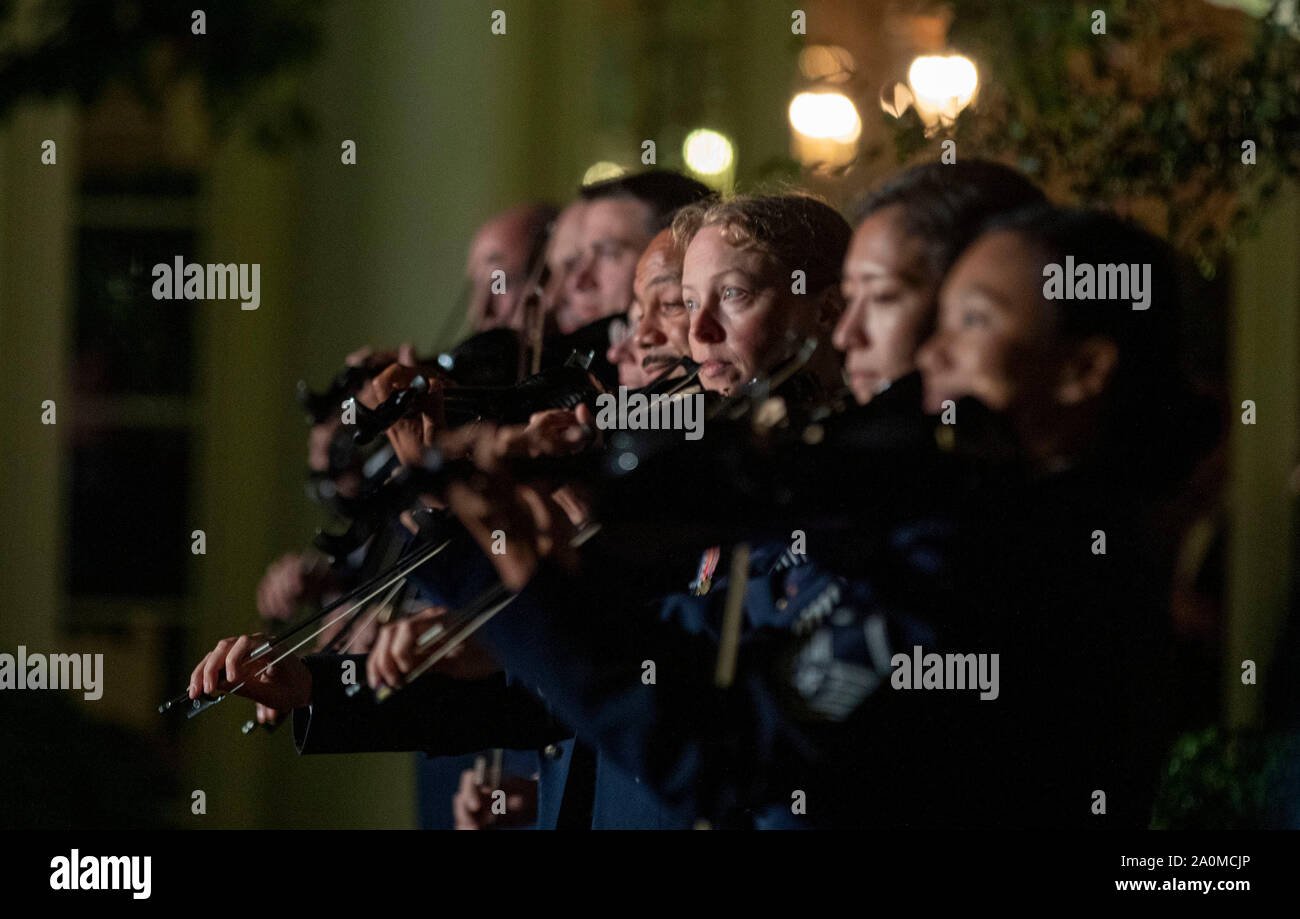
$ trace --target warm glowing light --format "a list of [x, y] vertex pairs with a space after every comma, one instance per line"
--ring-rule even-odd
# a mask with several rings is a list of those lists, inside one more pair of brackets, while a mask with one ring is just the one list
[[840, 143], [851, 144], [857, 140], [861, 132], [862, 124], [855, 105], [847, 96], [837, 92], [803, 92], [795, 96], [789, 107], [789, 120], [796, 132], [810, 138], [833, 140]]
[[961, 55], [945, 56], [928, 55], [916, 57], [909, 70], [908, 79], [919, 112], [927, 123], [942, 120], [952, 121], [972, 101], [978, 88], [978, 75], [974, 62]]
[[825, 81], [835, 83], [843, 83], [851, 79], [855, 70], [855, 62], [851, 53], [845, 48], [834, 45], [810, 45], [799, 52], [798, 65], [803, 78], [811, 82]]
[[683, 155], [686, 165], [695, 173], [707, 176], [723, 174], [734, 162], [734, 148], [729, 139], [716, 131], [700, 128], [687, 133], [683, 146]]
[[615, 163], [608, 161], [600, 161], [595, 163], [587, 169], [583, 176], [581, 184], [584, 186], [619, 177], [626, 173], [626, 169]]

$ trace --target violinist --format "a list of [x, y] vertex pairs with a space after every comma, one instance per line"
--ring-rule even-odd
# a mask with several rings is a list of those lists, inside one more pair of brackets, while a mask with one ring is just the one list
[[[810, 591], [820, 600], [795, 629], [772, 617], [741, 646], [737, 677], [725, 693], [712, 684], [714, 610], [695, 611], [700, 629], [609, 608], [624, 593], [587, 575], [578, 581], [543, 563], [522, 596], [483, 629], [493, 654], [600, 751], [602, 777], [622, 775], [672, 814], [705, 816], [717, 825], [912, 826], [1141, 826], [1147, 817], [1174, 696], [1163, 662], [1168, 643], [1162, 573], [1147, 556], [1140, 512], [1175, 482], [1196, 448], [1170, 345], [1177, 300], [1167, 250], [1156, 240], [1113, 217], [1044, 208], [1006, 218], [969, 247], [944, 284], [936, 332], [919, 353], [927, 409], [958, 403], [957, 428], [979, 422], [972, 396], [1004, 421], [1020, 459], [943, 513], [918, 515], [864, 541], [877, 547], [852, 576], [831, 582], [812, 565], [795, 565], [786, 601]], [[1126, 301], [1048, 301], [1042, 296], [1042, 268], [1068, 254], [1079, 262], [1152, 264], [1158, 295], [1149, 311], [1135, 312]], [[896, 691], [894, 657], [922, 647], [1002, 656], [1002, 693], [990, 702], [974, 694]], [[760, 593], [746, 589], [747, 619], [770, 609]], [[638, 680], [644, 660], [657, 661], [660, 678], [650, 687]], [[943, 483], [899, 479], [890, 487], [918, 489]], [[1095, 550], [1098, 529], [1109, 537], [1105, 553]]]
[[726, 395], [790, 357], [794, 342], [819, 341], [805, 374], [822, 389], [832, 388], [839, 372], [838, 360], [827, 344], [843, 306], [838, 286], [841, 262], [850, 231], [842, 217], [828, 206], [806, 195], [739, 197], [727, 202], [689, 207], [674, 220], [673, 234], [686, 248], [683, 267], [683, 296], [690, 319], [689, 340], [692, 358], [700, 365], [700, 381], [706, 389]]
[[671, 372], [689, 352], [688, 335], [689, 321], [682, 298], [681, 283], [683, 250], [674, 238], [670, 228], [656, 235], [639, 259], [634, 277], [633, 300], [628, 312], [628, 322], [620, 341], [612, 343], [606, 358], [618, 368], [620, 384], [630, 389], [645, 386], [665, 372]]
[[465, 272], [471, 289], [468, 319], [476, 333], [502, 327], [520, 330], [523, 322], [522, 307], [527, 291], [527, 281], [531, 266], [538, 260], [547, 241], [548, 226], [556, 219], [556, 208], [543, 204], [522, 204], [489, 218], [476, 232], [469, 249]]
[[[565, 210], [553, 238], [550, 258], [563, 260], [568, 228], [575, 226], [574, 215], [585, 217], [588, 208], [595, 208], [600, 219], [587, 231], [598, 236], [581, 238], [589, 259], [576, 265], [563, 265], [564, 270], [585, 270], [588, 276], [568, 289], [581, 296], [593, 291], [607, 296], [617, 273], [597, 265], [613, 256], [609, 240], [603, 237], [622, 227], [630, 233], [663, 224], [678, 201], [697, 199], [708, 192], [701, 184], [671, 174], [657, 173], [614, 182], [587, 191], [581, 204]], [[557, 749], [553, 741], [563, 741], [567, 732], [557, 731], [552, 719], [536, 720], [537, 707], [528, 700], [517, 706], [517, 697], [492, 678], [496, 668], [480, 656], [456, 654], [438, 668], [441, 673], [465, 679], [463, 691], [451, 694], [461, 700], [463, 719], [478, 721], [480, 736], [495, 737], [497, 746]], [[416, 465], [443, 427], [437, 406], [437, 389], [425, 403], [426, 410], [391, 426], [387, 433], [400, 460]], [[408, 728], [404, 741], [386, 739], [383, 728], [374, 723], [361, 732], [357, 749], [364, 749], [366, 744], [407, 744], [406, 748], [442, 753], [464, 752], [463, 734], [442, 732], [433, 737]], [[558, 792], [544, 796], [541, 825], [554, 825], [559, 816], [579, 826], [591, 822], [578, 804], [559, 815], [558, 790], [563, 790], [570, 749], [546, 757], [553, 774], [558, 770], [559, 780], [546, 783]], [[372, 406], [411, 381], [418, 370], [400, 363], [390, 367], [369, 383], [359, 399]], [[411, 629], [440, 614], [438, 607], [432, 607], [381, 632], [378, 653], [366, 669], [378, 683], [378, 663], [391, 660], [387, 643], [395, 636], [408, 635]], [[662, 258], [654, 277], [647, 277], [647, 288], [668, 289], [670, 303], [661, 309], [659, 302], [651, 302], [645, 335], [654, 338], [660, 312], [672, 312], [672, 299], [673, 265]], [[543, 423], [521, 430], [519, 444], [528, 443], [527, 450], [552, 449], [556, 452], [572, 449], [566, 442], [546, 447], [563, 429]], [[306, 753], [332, 749], [338, 742], [325, 737], [322, 718], [302, 719], [301, 745]], [[312, 699], [311, 671], [285, 662], [276, 678], [295, 686], [295, 698]], [[237, 662], [226, 660], [238, 640], [230, 638], [209, 655], [209, 663], [220, 660], [240, 674]], [[276, 692], [258, 685], [273, 678], [268, 673], [244, 691], [254, 695]], [[195, 686], [206, 686], [204, 673], [221, 671], [221, 663], [196, 673]], [[534, 733], [521, 736], [519, 726], [533, 718]], [[388, 710], [410, 716], [410, 706], [398, 705]], [[402, 717], [380, 719], [389, 726], [401, 723]], [[487, 706], [476, 717], [475, 698]], [[652, 362], [663, 360], [662, 350], [649, 356]], [[364, 699], [367, 720], [373, 703]], [[509, 722], [502, 731], [492, 727], [503, 721]], [[423, 689], [436, 685], [437, 679], [428, 682]], [[519, 744], [519, 737], [526, 736], [528, 742]], [[247, 642], [239, 648], [245, 652], [250, 646]], [[681, 323], [680, 305], [675, 319]]]
[[[711, 372], [703, 384], [725, 393], [789, 360], [793, 343], [811, 338], [821, 346], [802, 374], [805, 385], [787, 394], [794, 399], [831, 390], [839, 368], [827, 343], [839, 312], [839, 265], [851, 234], [847, 223], [827, 205], [804, 195], [743, 198], [685, 209], [674, 222], [673, 237], [685, 247], [682, 291], [689, 317], [688, 341], [694, 358]], [[601, 699], [605, 716], [635, 732], [657, 708], [650, 700], [673, 689], [642, 685], [640, 663], [617, 680], [621, 642], [612, 642], [607, 667], [601, 643], [576, 634], [563, 650], [554, 647], [527, 624], [520, 624], [528, 639], [518, 638], [509, 626], [495, 630], [489, 622], [509, 670], [516, 653], [531, 654], [524, 646], [537, 639], [536, 648], [556, 651], [555, 667], [575, 666], [572, 689], [581, 693], [584, 677], [599, 672], [609, 694]], [[652, 791], [658, 780], [654, 763], [632, 759], [635, 770], [621, 754], [600, 744], [592, 825], [599, 828], [639, 827], [690, 828], [697, 816], [691, 804]], [[573, 598], [532, 594], [527, 601], [546, 606], [546, 613], [526, 614], [537, 625], [589, 595], [597, 582], [614, 589], [603, 597], [598, 616], [616, 630], [626, 614], [631, 635], [639, 634], [633, 626], [649, 597], [622, 584], [618, 568], [603, 572], [588, 564]], [[681, 654], [653, 655], [653, 639], [641, 649], [670, 674], [701, 666], [700, 647], [709, 655], [711, 621], [703, 606], [721, 597], [672, 597], [654, 604], [662, 607], [662, 626], [697, 644]], [[766, 604], [746, 611], [754, 627], [795, 617], [815, 595], [778, 604], [765, 582], [789, 563], [783, 547], [763, 546], [754, 554], [753, 596], [767, 595]], [[452, 505], [480, 542], [499, 524], [491, 512], [482, 514], [480, 497], [460, 488], [452, 492]], [[528, 580], [515, 559], [500, 561], [498, 568], [513, 584]], [[676, 778], [689, 785], [698, 775], [687, 769]], [[792, 283], [796, 269], [806, 278], [806, 288]], [[684, 587], [689, 573], [683, 569], [678, 583]], [[579, 739], [598, 740], [579, 729]]]
[[579, 198], [562, 209], [553, 224], [545, 255], [547, 271], [542, 301], [547, 329], [555, 331], [557, 313], [568, 311], [564, 295], [564, 290], [570, 274], [579, 262], [582, 242], [581, 237], [586, 206], [585, 200]]
[[625, 312], [631, 300], [635, 272], [638, 261], [653, 237], [666, 227], [676, 210], [712, 194], [707, 187], [694, 180], [670, 171], [659, 170], [615, 178], [581, 189], [582, 223], [576, 250], [569, 258], [555, 311], [555, 322], [560, 334], [569, 335], [588, 325]]
[[[858, 404], [865, 404], [896, 382], [915, 373], [915, 353], [934, 327], [940, 284], [956, 257], [990, 216], [1044, 201], [1042, 192], [1019, 172], [996, 163], [965, 158], [954, 164], [924, 163], [905, 170], [866, 197], [844, 266], [843, 294], [847, 305], [834, 332], [834, 346], [844, 354], [844, 378]], [[920, 395], [912, 392], [914, 408]]]
[[[687, 338], [689, 324], [681, 294], [682, 249], [668, 228], [656, 235], [638, 261], [634, 282], [634, 298], [628, 313], [629, 325], [621, 341], [611, 344], [607, 359], [618, 368], [620, 384], [631, 388], [643, 386], [663, 373], [672, 372], [683, 356], [690, 354]], [[479, 829], [512, 821], [517, 812], [536, 814], [539, 782], [522, 777], [507, 777], [508, 797], [505, 816], [492, 812], [493, 795], [498, 789], [484, 784], [479, 769], [465, 769], [453, 805], [457, 828]], [[562, 436], [572, 431], [577, 439], [590, 429], [590, 418], [582, 419], [575, 413], [556, 410], [543, 419], [537, 418], [517, 436], [520, 447], [525, 439], [529, 455], [556, 452], [535, 441], [542, 431], [559, 431]], [[394, 630], [393, 641], [380, 651], [392, 656], [409, 656], [416, 634]], [[571, 740], [553, 746], [553, 760], [574, 755]], [[389, 679], [397, 683], [402, 675], [391, 662], [385, 668]], [[554, 768], [548, 768], [548, 785], [555, 784]], [[512, 445], [502, 444], [503, 452], [514, 452]], [[382, 654], [370, 657], [377, 664]], [[575, 775], [568, 781], [583, 781]]]

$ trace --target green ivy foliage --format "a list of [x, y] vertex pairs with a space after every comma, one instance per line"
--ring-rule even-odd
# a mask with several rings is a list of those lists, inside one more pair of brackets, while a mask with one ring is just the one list
[[[1013, 164], [1037, 178], [1055, 196], [1072, 203], [1108, 207], [1131, 214], [1165, 235], [1209, 276], [1217, 264], [1254, 225], [1260, 208], [1286, 178], [1300, 175], [1300, 40], [1271, 13], [1259, 18], [1197, 0], [1034, 0], [957, 0], [949, 33], [949, 46], [975, 60], [982, 80], [978, 100], [949, 127], [929, 136], [914, 110], [889, 121], [900, 161], [939, 156], [939, 142], [953, 137], [961, 154], [994, 157]], [[1242, 163], [1245, 140], [1256, 143], [1256, 165]], [[1094, 12], [1105, 12], [1106, 34], [1093, 34]]]
[[1180, 737], [1167, 763], [1154, 810], [1151, 828], [1156, 829], [1300, 829], [1300, 733], [1279, 731], [1229, 733], [1215, 726]]

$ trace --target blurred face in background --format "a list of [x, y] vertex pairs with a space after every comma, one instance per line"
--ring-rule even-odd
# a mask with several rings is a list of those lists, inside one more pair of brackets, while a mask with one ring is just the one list
[[[528, 261], [533, 241], [530, 231], [533, 211], [527, 207], [519, 207], [491, 219], [483, 225], [472, 240], [466, 263], [466, 277], [471, 289], [469, 313], [475, 332], [501, 327], [519, 328], [522, 319], [520, 307], [526, 292]], [[501, 271], [495, 282], [495, 293], [493, 273]]]
[[692, 359], [700, 363], [700, 383], [707, 390], [728, 394], [760, 373], [767, 372], [788, 355], [792, 340], [815, 332], [817, 310], [812, 295], [792, 294], [789, 276], [771, 258], [752, 248], [739, 248], [728, 242], [726, 229], [720, 225], [704, 225], [689, 243], [684, 259], [682, 290], [689, 317], [689, 342]]
[[844, 377], [858, 404], [865, 404], [884, 387], [915, 369], [915, 352], [933, 323], [940, 278], [932, 276], [923, 239], [905, 234], [902, 223], [903, 205], [890, 205], [868, 216], [857, 228], [845, 259], [842, 286], [846, 307], [834, 331], [833, 345], [844, 354]]
[[628, 310], [633, 294], [633, 280], [638, 260], [653, 235], [650, 230], [651, 210], [648, 205], [632, 198], [607, 198], [584, 202], [576, 255], [570, 263], [561, 286], [554, 318], [560, 332], [566, 334], [602, 318]]
[[564, 287], [568, 276], [578, 264], [585, 202], [577, 201], [563, 209], [556, 220], [549, 241], [546, 256], [549, 277], [544, 294], [544, 303], [547, 313], [556, 314], [565, 306]]
[[[682, 254], [674, 244], [671, 231], [665, 229], [653, 239], [638, 262], [634, 278], [634, 298], [629, 311], [629, 324], [622, 341], [614, 344], [607, 357], [619, 367], [620, 383], [629, 387], [648, 384], [689, 353], [689, 320], [682, 297]], [[624, 379], [626, 369], [627, 379], [640, 379], [641, 383], [631, 383]]]
[[[340, 448], [336, 443], [341, 435], [346, 438], [351, 436], [343, 430], [341, 415], [335, 414], [322, 422], [314, 425], [309, 429], [308, 450], [308, 470], [315, 477], [323, 477], [331, 472], [331, 453]], [[345, 469], [333, 469], [334, 474], [331, 478], [333, 493], [346, 498], [355, 498], [360, 491], [362, 478], [359, 462], [349, 461]], [[346, 441], [342, 452], [355, 456], [355, 451], [346, 449]]]
[[959, 259], [943, 284], [936, 331], [917, 353], [917, 364], [923, 375], [925, 411], [940, 412], [944, 401], [973, 396], [995, 411], [1008, 413], [1022, 434], [1051, 426], [1061, 409], [1075, 400], [1070, 388], [1060, 383], [1070, 350], [1057, 331], [1054, 315], [1042, 297], [1041, 261], [1017, 235], [1009, 232], [992, 232], [978, 239]]
[[610, 325], [610, 345], [606, 353], [606, 359], [617, 368], [619, 384], [630, 389], [639, 388], [649, 384], [651, 377], [643, 369], [634, 334], [634, 327], [640, 320], [642, 310], [634, 303], [628, 312], [627, 322], [616, 321]]

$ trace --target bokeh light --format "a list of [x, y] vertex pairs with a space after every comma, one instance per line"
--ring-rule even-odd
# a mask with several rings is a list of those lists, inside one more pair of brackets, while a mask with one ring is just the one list
[[928, 122], [953, 119], [973, 100], [979, 84], [977, 68], [970, 59], [960, 55], [943, 56], [935, 55], [924, 55], [916, 58], [909, 67], [908, 80], [921, 115]]
[[789, 117], [791, 125], [798, 133], [810, 138], [833, 140], [842, 143], [850, 144], [856, 141], [861, 133], [862, 125], [856, 106], [846, 95], [836, 92], [802, 92], [795, 96], [789, 107]]
[[734, 147], [727, 137], [711, 129], [700, 128], [688, 132], [683, 144], [683, 157], [686, 164], [693, 172], [706, 176], [718, 175], [725, 172], [734, 162]]

